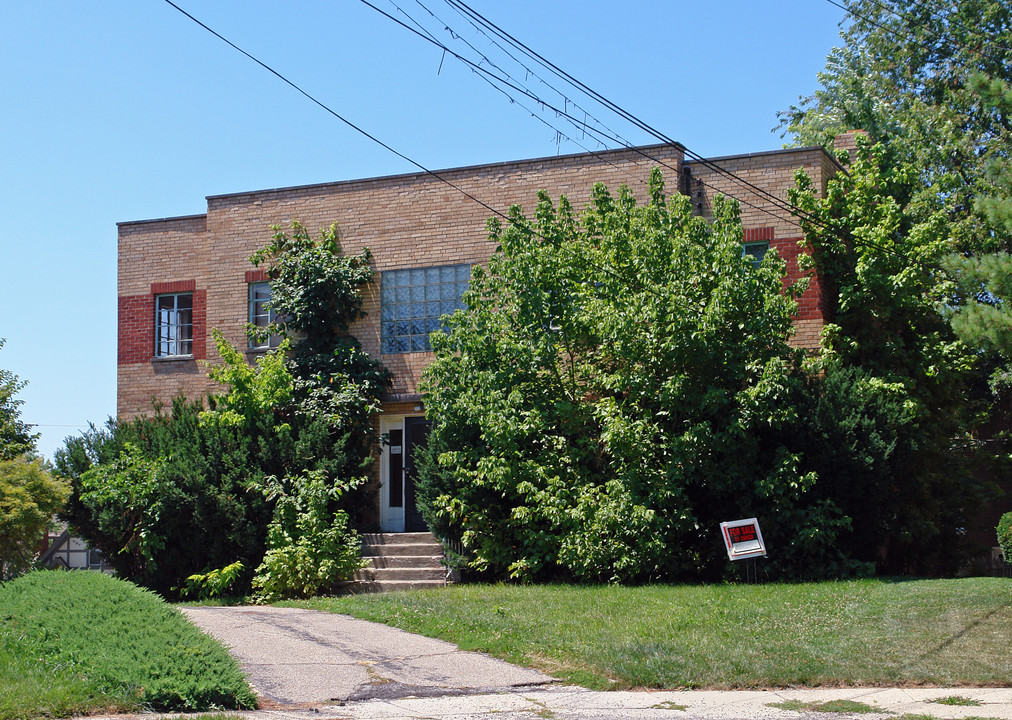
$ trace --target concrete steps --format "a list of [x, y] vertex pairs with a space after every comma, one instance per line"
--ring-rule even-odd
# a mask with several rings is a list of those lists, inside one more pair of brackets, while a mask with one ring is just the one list
[[438, 587], [446, 585], [446, 571], [442, 564], [443, 554], [442, 546], [430, 532], [418, 533], [363, 533], [363, 558], [369, 561], [369, 565], [356, 573], [354, 591], [380, 592]]

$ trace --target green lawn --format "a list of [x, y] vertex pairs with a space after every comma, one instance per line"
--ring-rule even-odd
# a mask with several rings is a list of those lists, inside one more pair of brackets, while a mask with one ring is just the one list
[[252, 708], [256, 702], [236, 663], [218, 643], [198, 631], [176, 610], [151, 593], [97, 572], [36, 572], [0, 586], [0, 720], [17, 720], [99, 712], [131, 711], [145, 708], [169, 711]]
[[613, 587], [463, 585], [439, 590], [315, 599], [293, 604], [374, 620], [456, 643], [466, 649], [481, 650], [510, 661], [537, 667], [564, 679], [596, 688], [735, 688], [798, 685], [1007, 685], [1012, 673], [1012, 581], [1006, 578], [972, 578], [955, 580], [891, 581], [873, 580], [815, 584]]

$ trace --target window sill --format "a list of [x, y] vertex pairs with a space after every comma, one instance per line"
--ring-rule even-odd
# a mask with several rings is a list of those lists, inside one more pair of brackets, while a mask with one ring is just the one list
[[150, 358], [153, 363], [179, 362], [192, 361], [196, 358], [191, 354], [184, 355], [158, 356]]

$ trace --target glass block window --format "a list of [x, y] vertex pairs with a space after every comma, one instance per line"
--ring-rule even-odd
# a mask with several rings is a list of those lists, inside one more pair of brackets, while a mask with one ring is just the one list
[[429, 334], [443, 327], [439, 317], [464, 307], [462, 296], [467, 289], [470, 278], [470, 264], [384, 271], [381, 275], [381, 353], [388, 354], [431, 351]]
[[[249, 284], [248, 305], [248, 313], [249, 323], [257, 328], [264, 328], [277, 319], [276, 312], [267, 308], [271, 295], [269, 282], [256, 282]], [[281, 339], [280, 335], [270, 335], [268, 339], [258, 342], [250, 339], [249, 345], [250, 349], [268, 349], [276, 347], [280, 344]]]
[[185, 355], [193, 355], [193, 332], [192, 293], [187, 293], [159, 295], [155, 297], [156, 312], [155, 333], [155, 357], [165, 357]]
[[744, 243], [742, 257], [750, 258], [754, 266], [757, 267], [761, 264], [762, 260], [769, 248], [769, 243], [765, 241], [761, 242], [754, 242]]

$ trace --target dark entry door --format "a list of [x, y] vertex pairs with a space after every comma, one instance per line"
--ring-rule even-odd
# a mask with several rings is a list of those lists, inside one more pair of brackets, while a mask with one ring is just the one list
[[415, 480], [417, 476], [414, 462], [415, 452], [425, 444], [430, 427], [430, 423], [423, 417], [406, 417], [404, 421], [404, 471], [405, 485], [404, 489], [405, 505], [405, 532], [420, 532], [429, 530], [417, 508], [415, 494]]

